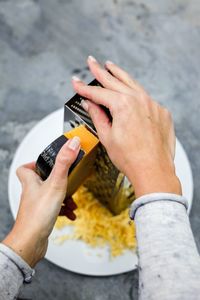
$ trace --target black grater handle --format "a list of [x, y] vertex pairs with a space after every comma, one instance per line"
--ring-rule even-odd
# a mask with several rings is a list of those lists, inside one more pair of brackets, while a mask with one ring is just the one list
[[[67, 142], [68, 138], [63, 135], [61, 135], [48, 146], [47, 146], [39, 156], [36, 162], [36, 173], [44, 180], [46, 180], [50, 174], [55, 164], [55, 161], [58, 153], [63, 145]], [[81, 160], [85, 153], [83, 150], [80, 150], [76, 159], [72, 165], [71, 166], [68, 174], [72, 173], [71, 172], [74, 168], [79, 162]]]

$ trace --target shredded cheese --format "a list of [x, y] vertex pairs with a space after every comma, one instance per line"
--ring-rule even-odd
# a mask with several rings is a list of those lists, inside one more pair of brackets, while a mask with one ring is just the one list
[[78, 190], [73, 196], [73, 200], [75, 201], [78, 207], [76, 211], [77, 217], [75, 221], [71, 221], [65, 217], [58, 217], [55, 227], [58, 229], [62, 229], [66, 226], [72, 225], [74, 230], [72, 234], [65, 235], [60, 237], [58, 241], [63, 242], [69, 239], [80, 239], [87, 243], [93, 247], [102, 247], [106, 245], [110, 245], [110, 252], [112, 257], [122, 254], [124, 250], [131, 250], [135, 249], [136, 245], [135, 232], [135, 226], [133, 221], [130, 221], [128, 213], [128, 209], [122, 211], [119, 215], [115, 216], [104, 206], [90, 193], [89, 193], [85, 187], [81, 186]]

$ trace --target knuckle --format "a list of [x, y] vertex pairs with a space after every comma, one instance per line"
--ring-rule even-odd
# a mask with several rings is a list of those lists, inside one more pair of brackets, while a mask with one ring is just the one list
[[112, 83], [113, 82], [113, 78], [111, 74], [110, 75], [107, 71], [103, 71], [102, 73], [102, 77], [104, 77], [106, 82], [108, 83]]
[[18, 177], [21, 169], [21, 167], [19, 167], [16, 169], [16, 173]]
[[119, 101], [117, 101], [114, 107], [115, 109], [115, 111], [120, 112], [124, 111], [125, 110], [129, 109], [132, 98], [131, 96], [125, 94], [121, 94], [119, 98]]
[[167, 108], [163, 108], [163, 111], [166, 117], [170, 120], [172, 119], [172, 117], [171, 113]]
[[93, 117], [97, 116], [99, 113], [98, 107], [97, 107], [94, 105], [89, 105], [88, 109], [88, 113]]
[[86, 86], [84, 92], [84, 97], [87, 99], [91, 100], [95, 102], [95, 98], [96, 100], [98, 93], [99, 95], [99, 91], [103, 88], [99, 86]]
[[104, 81], [108, 79], [107, 72], [99, 67], [98, 69], [97, 67], [96, 74], [96, 79], [100, 81], [103, 80]]
[[82, 91], [83, 91], [84, 95], [84, 97], [85, 97], [89, 99], [91, 98], [91, 93], [90, 88], [86, 87], [84, 87]]
[[139, 97], [141, 102], [144, 104], [148, 105], [149, 106], [153, 104], [153, 102], [150, 97], [150, 96], [147, 95], [141, 92], [140, 94], [139, 92]]
[[158, 114], [159, 110], [159, 104], [150, 97], [149, 95], [143, 94], [143, 101], [142, 99], [144, 107], [146, 107], [147, 108], [149, 112], [153, 112], [157, 114]]
[[128, 100], [129, 96], [125, 94], [121, 94], [120, 99], [120, 103], [122, 104], [126, 104]]
[[126, 77], [127, 83], [129, 86], [134, 86], [135, 84], [134, 80], [127, 74], [129, 73], [125, 73]]
[[86, 85], [82, 86], [80, 86], [78, 91], [82, 96], [83, 94], [84, 98], [89, 98], [90, 100], [91, 96], [91, 87]]
[[54, 194], [56, 193], [54, 192], [60, 193], [62, 197], [63, 195], [63, 199], [64, 201], [65, 192], [66, 194], [66, 189], [65, 182], [64, 182], [59, 178], [60, 179], [56, 179], [52, 180], [50, 185], [49, 186], [48, 193], [49, 191], [49, 196], [46, 197], [51, 198], [53, 193]]
[[22, 166], [18, 167], [16, 170], [16, 174], [18, 178], [20, 177], [22, 170]]
[[57, 156], [56, 160], [56, 164], [61, 165], [67, 165], [65, 164], [69, 165], [71, 162], [73, 158], [74, 157], [73, 152], [72, 150], [69, 150], [66, 156], [66, 153], [64, 156], [62, 153]]

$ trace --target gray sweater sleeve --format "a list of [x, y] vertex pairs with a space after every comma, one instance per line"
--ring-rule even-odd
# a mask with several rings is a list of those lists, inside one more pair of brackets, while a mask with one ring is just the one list
[[139, 273], [139, 300], [195, 300], [200, 299], [200, 258], [195, 243], [191, 229], [186, 209], [186, 202], [184, 198], [180, 196], [171, 194], [151, 194], [137, 199], [135, 204], [132, 204], [131, 213], [131, 217], [134, 218], [136, 226], [136, 233], [138, 245]]
[[16, 299], [17, 296], [23, 283], [27, 283], [31, 281], [32, 277], [34, 274], [34, 270], [19, 256], [12, 250], [8, 247], [3, 244], [0, 244], [0, 300], [7, 300]]

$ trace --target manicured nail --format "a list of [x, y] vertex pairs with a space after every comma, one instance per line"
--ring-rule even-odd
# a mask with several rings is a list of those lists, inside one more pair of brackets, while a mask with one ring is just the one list
[[112, 64], [114, 64], [112, 61], [108, 60], [104, 63], [107, 65]]
[[89, 55], [88, 58], [89, 61], [93, 62], [97, 62], [97, 61], [93, 56]]
[[85, 111], [88, 111], [88, 103], [84, 100], [82, 100], [81, 103], [81, 105]]
[[76, 136], [74, 137], [70, 140], [68, 144], [68, 148], [72, 150], [77, 150], [80, 146], [80, 138]]
[[72, 76], [72, 80], [78, 82], [80, 82], [81, 81], [79, 77], [75, 76]]

